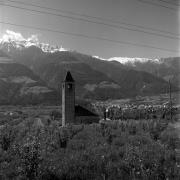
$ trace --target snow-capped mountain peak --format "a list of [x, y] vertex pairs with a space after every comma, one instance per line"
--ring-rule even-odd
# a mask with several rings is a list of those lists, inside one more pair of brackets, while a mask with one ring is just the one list
[[134, 66], [136, 65], [134, 64], [138, 62], [142, 63], [151, 62], [160, 64], [162, 62], [158, 59], [142, 58], [137, 57], [133, 58], [125, 57], [112, 57], [108, 59], [102, 58], [98, 56], [94, 56], [92, 57], [107, 61], [116, 61], [120, 62], [120, 63], [125, 65], [128, 64]]
[[61, 46], [60, 48], [57, 46], [51, 46], [50, 44], [46, 43], [40, 43], [37, 35], [32, 35], [28, 38], [24, 38], [22, 34], [20, 33], [15, 32], [10, 30], [6, 30], [6, 33], [0, 39], [0, 45], [6, 45], [9, 52], [9, 48], [12, 47], [16, 49], [21, 49], [26, 48], [32, 46], [36, 46], [43, 50], [41, 51], [47, 52], [51, 52], [51, 53], [59, 51], [67, 51], [67, 49], [66, 49]]
[[123, 64], [133, 64], [137, 62], [144, 63], [148, 62], [149, 61], [156, 63], [160, 63], [159, 59], [152, 59], [146, 58], [142, 58], [134, 57], [136, 58], [122, 57], [111, 57], [113, 58], [109, 58], [108, 61], [114, 61], [114, 60], [119, 62]]

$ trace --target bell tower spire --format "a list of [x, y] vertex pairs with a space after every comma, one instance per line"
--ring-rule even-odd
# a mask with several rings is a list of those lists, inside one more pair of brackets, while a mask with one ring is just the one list
[[62, 83], [62, 126], [66, 126], [64, 125], [69, 124], [74, 123], [75, 117], [75, 82], [70, 72], [71, 71], [67, 71], [67, 73], [63, 82]]

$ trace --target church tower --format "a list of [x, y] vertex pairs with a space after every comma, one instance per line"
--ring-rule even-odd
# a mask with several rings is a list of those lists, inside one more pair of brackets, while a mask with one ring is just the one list
[[62, 126], [66, 126], [64, 125], [74, 123], [75, 117], [75, 82], [73, 78], [72, 77], [71, 73], [68, 71], [64, 80], [62, 84]]

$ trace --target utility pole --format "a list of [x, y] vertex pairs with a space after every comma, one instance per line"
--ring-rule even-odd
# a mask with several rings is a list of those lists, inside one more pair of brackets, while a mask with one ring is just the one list
[[171, 83], [169, 78], [169, 96], [170, 110], [170, 118], [172, 121], [172, 103], [171, 90]]

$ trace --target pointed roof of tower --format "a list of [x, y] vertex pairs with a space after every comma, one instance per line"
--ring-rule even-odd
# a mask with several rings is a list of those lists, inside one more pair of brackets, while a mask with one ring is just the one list
[[64, 81], [67, 82], [74, 82], [74, 80], [70, 72], [71, 71], [67, 71], [66, 77], [65, 77]]

